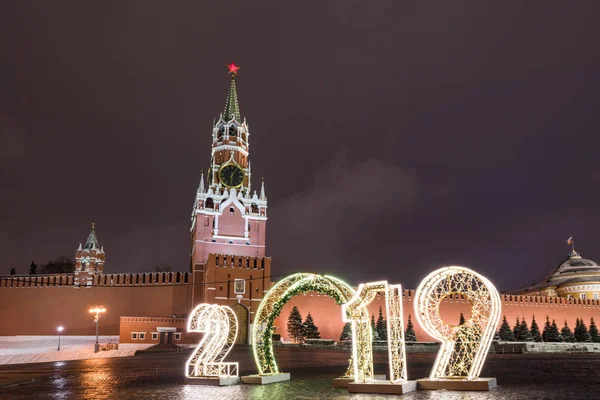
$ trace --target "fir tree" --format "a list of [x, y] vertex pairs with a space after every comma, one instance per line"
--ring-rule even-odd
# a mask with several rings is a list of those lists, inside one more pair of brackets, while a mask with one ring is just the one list
[[549, 320], [549, 316], [547, 314], [545, 324], [542, 335], [542, 338], [544, 342], [548, 342], [548, 333], [549, 333], [551, 329], [551, 325]]
[[14, 267], [13, 266], [10, 270], [10, 275], [15, 275], [16, 273], [16, 268]]
[[376, 325], [376, 329], [378, 334], [379, 340], [387, 340], [387, 326], [386, 321], [383, 317], [382, 308], [380, 305], [379, 312], [379, 317], [378, 317]]
[[587, 327], [582, 319], [577, 318], [576, 327], [574, 333], [575, 340], [578, 342], [590, 342], [592, 341], [591, 336], [587, 328]]
[[513, 328], [513, 334], [515, 338], [515, 340], [519, 340], [520, 335], [521, 336], [520, 332], [521, 328], [521, 325], [519, 317], [517, 317], [515, 326]]
[[310, 313], [308, 313], [304, 323], [303, 325], [303, 329], [304, 337], [308, 339], [320, 339], [321, 337], [318, 328], [314, 323], [314, 321]]
[[591, 317], [590, 321], [589, 332], [592, 342], [596, 342], [594, 343], [600, 342], [600, 334], [596, 325], [593, 317]]
[[533, 314], [532, 319], [530, 331], [533, 341], [538, 342], [542, 342], [543, 339], [539, 329], [539, 327], [535, 319], [535, 317]]
[[408, 317], [407, 326], [405, 332], [405, 342], [416, 342], [417, 340], [416, 334], [411, 320], [411, 316], [410, 313]]
[[461, 311], [459, 319], [459, 326], [465, 324], [465, 319], [463, 314], [462, 311]]
[[546, 341], [551, 342], [562, 342], [563, 338], [559, 332], [558, 328], [554, 319], [553, 319], [547, 333], [547, 337]]
[[295, 305], [292, 309], [288, 318], [287, 331], [293, 341], [300, 342], [303, 340], [304, 334], [304, 328], [301, 315], [297, 307]]
[[340, 337], [340, 341], [348, 340], [352, 339], [352, 334], [351, 323], [349, 322], [347, 323], [345, 323]]
[[500, 340], [505, 341], [515, 341], [515, 337], [507, 321], [506, 316], [504, 316], [503, 319], [502, 323], [499, 330], [499, 334]]
[[379, 340], [379, 336], [376, 327], [374, 315], [372, 315], [371, 320], [372, 339], [373, 340]]
[[[574, 342], [576, 341], [575, 337], [573, 333], [569, 327], [567, 322], [566, 319], [563, 328], [562, 327], [561, 332], [562, 340], [565, 342]], [[579, 323], [579, 319], [577, 319], [577, 326]]]
[[517, 341], [529, 342], [533, 341], [533, 338], [531, 333], [528, 327], [524, 317], [521, 321], [521, 326], [519, 331], [519, 335], [521, 335], [517, 338]]
[[38, 273], [37, 272], [37, 265], [32, 261], [30, 265], [29, 275], [30, 273], [30, 275]]

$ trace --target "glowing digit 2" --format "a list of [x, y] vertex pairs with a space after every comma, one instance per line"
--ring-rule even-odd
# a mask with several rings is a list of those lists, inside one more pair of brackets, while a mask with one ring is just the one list
[[185, 371], [186, 377], [213, 377], [238, 376], [238, 362], [223, 362], [236, 340], [238, 327], [235, 313], [227, 306], [221, 306], [213, 304], [199, 304], [192, 312], [188, 321], [187, 331], [204, 333], [203, 337], [187, 362]]

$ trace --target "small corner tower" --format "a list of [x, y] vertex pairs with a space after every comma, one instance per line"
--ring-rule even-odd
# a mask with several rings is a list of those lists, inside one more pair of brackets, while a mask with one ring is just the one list
[[76, 262], [74, 284], [76, 286], [91, 286], [93, 283], [93, 276], [97, 274], [102, 274], [105, 260], [105, 253], [103, 247], [99, 245], [95, 230], [95, 224], [92, 222], [92, 227], [84, 246], [80, 245], [76, 252], [75, 257]]

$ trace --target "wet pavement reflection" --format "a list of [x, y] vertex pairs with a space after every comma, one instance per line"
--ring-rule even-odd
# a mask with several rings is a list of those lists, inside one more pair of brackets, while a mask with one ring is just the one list
[[[208, 387], [185, 384], [184, 365], [190, 352], [178, 353], [148, 354], [133, 357], [19, 365], [0, 366], [0, 399], [88, 399], [92, 400], [115, 399], [208, 399], [212, 400], [229, 399], [350, 399], [357, 400], [390, 399], [394, 396], [349, 394], [345, 389], [334, 389], [331, 384], [332, 379], [343, 374], [347, 366], [349, 352], [334, 350], [292, 349], [286, 348], [275, 351], [281, 371], [291, 372], [291, 381], [262, 386], [240, 385], [228, 387]], [[498, 379], [499, 387], [489, 392], [420, 391], [404, 395], [403, 399], [478, 399], [549, 399], [592, 398], [600, 385], [600, 356], [591, 354], [555, 355], [550, 354], [522, 355], [490, 355], [481, 376], [492, 376]], [[433, 364], [434, 354], [408, 354], [409, 379], [425, 378]], [[239, 361], [242, 375], [255, 373], [254, 365], [250, 348], [234, 348], [228, 359]], [[375, 373], [385, 373], [387, 352], [375, 353]]]

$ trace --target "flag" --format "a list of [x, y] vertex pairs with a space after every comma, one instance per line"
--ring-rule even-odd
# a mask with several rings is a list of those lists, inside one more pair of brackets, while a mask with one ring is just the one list
[[572, 236], [567, 240], [567, 244], [570, 245], [573, 243], [573, 239]]

